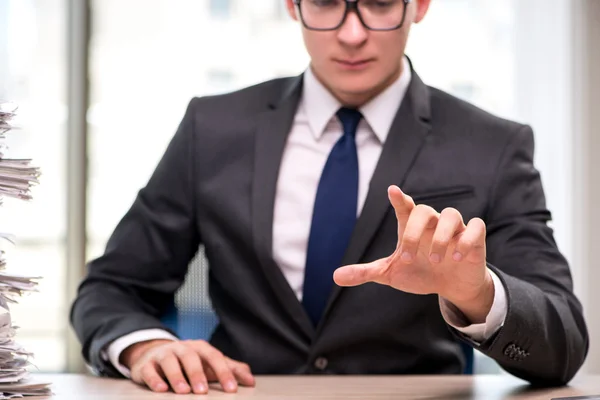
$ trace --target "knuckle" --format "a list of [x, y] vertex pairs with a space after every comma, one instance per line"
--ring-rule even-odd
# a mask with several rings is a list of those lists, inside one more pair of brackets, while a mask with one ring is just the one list
[[420, 204], [416, 206], [415, 207], [414, 209], [417, 213], [422, 214], [430, 214], [435, 212], [432, 207], [429, 206], [424, 204]]
[[154, 370], [154, 368], [152, 364], [147, 364], [143, 366], [139, 371], [141, 374], [146, 375], [152, 373]]
[[[154, 379], [155, 379], [156, 372], [154, 370], [150, 365], [146, 365], [139, 373], [138, 379], [139, 378], [140, 378], [146, 382], [148, 382]], [[133, 378], [133, 373], [132, 376]]]
[[404, 234], [402, 241], [405, 246], [416, 246], [418, 243], [419, 239], [417, 235], [409, 232]]
[[246, 363], [240, 363], [240, 367], [245, 371], [247, 372], [251, 372], [251, 370], [250, 366]]
[[187, 374], [191, 382], [200, 382], [205, 380], [205, 374], [200, 371], [194, 371], [196, 372], [189, 373]]
[[232, 370], [232, 366], [229, 365], [225, 362], [220, 362], [220, 361], [213, 364], [213, 369], [219, 374], [228, 374]]
[[169, 352], [165, 352], [159, 355], [157, 359], [158, 362], [162, 365], [168, 364], [170, 363], [177, 362], [177, 357], [174, 352], [170, 351]]
[[460, 241], [459, 245], [464, 249], [469, 249], [473, 247], [474, 245], [474, 241], [470, 239], [464, 239]]
[[192, 368], [190, 367], [196, 368], [196, 365], [200, 363], [200, 362], [197, 355], [196, 354], [191, 352], [187, 352], [187, 353], [182, 355], [179, 359], [186, 369]]
[[171, 353], [164, 352], [160, 352], [162, 353], [157, 353], [154, 358], [156, 361], [157, 362], [161, 364], [167, 360], [170, 354]]
[[155, 360], [162, 363], [163, 361], [167, 360], [174, 355], [171, 349], [164, 349], [164, 350], [155, 354]]
[[171, 373], [167, 373], [166, 375], [168, 380], [173, 383], [176, 384], [187, 382], [183, 375], [180, 371], [172, 371]]
[[184, 343], [178, 342], [174, 344], [173, 344], [171, 348], [172, 354], [185, 354], [187, 347]]
[[221, 361], [217, 362], [212, 362], [211, 366], [214, 372], [220, 377], [229, 377], [233, 368], [225, 362], [219, 362]]
[[141, 380], [143, 380], [144, 376], [142, 372], [140, 370], [136, 369], [132, 369], [131, 372], [131, 379], [133, 382], [140, 383]]
[[[356, 269], [356, 273], [359, 278], [363, 279], [367, 277], [368, 275], [368, 271], [366, 266], [361, 266], [361, 267]], [[240, 363], [238, 364], [242, 364], [244, 363]]]
[[183, 351], [180, 357], [180, 359], [191, 360], [198, 359], [199, 355], [194, 351], [188, 348], [186, 348], [185, 351]]
[[209, 348], [206, 353], [208, 358], [213, 359], [219, 359], [224, 358], [224, 356], [222, 352], [217, 349], [213, 347]]
[[437, 238], [432, 241], [432, 246], [435, 248], [444, 248], [448, 246], [449, 242], [450, 241], [446, 238]]
[[218, 372], [219, 378], [220, 380], [225, 381], [237, 381], [233, 373], [233, 370], [228, 368], [224, 368], [219, 374]]

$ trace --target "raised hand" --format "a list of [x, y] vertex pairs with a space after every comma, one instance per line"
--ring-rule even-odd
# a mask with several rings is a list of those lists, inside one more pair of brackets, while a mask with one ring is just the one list
[[429, 206], [415, 204], [411, 197], [405, 194], [396, 186], [391, 186], [388, 190], [389, 199], [395, 210], [398, 226], [398, 243], [393, 255], [370, 263], [344, 266], [334, 272], [334, 281], [341, 286], [354, 286], [370, 282], [384, 284], [406, 292], [417, 294], [437, 294], [457, 306], [472, 323], [484, 322], [493, 302], [494, 294], [493, 281], [486, 266], [486, 226], [480, 218], [473, 218], [466, 226], [461, 215], [456, 209], [448, 208], [439, 213]]

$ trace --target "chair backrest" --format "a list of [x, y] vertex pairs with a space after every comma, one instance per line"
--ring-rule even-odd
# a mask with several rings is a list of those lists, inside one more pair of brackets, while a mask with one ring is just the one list
[[[196, 339], [208, 340], [217, 324], [218, 320], [213, 310], [208, 293], [208, 263], [202, 246], [191, 263], [184, 283], [175, 296], [175, 302], [162, 319], [163, 323], [177, 333], [182, 340]], [[474, 368], [474, 349], [464, 342], [460, 342], [466, 361], [465, 374], [473, 374]]]
[[184, 283], [175, 295], [175, 302], [162, 319], [163, 323], [177, 333], [180, 338], [185, 340], [190, 339], [199, 339], [208, 340], [217, 324], [218, 320], [213, 310], [208, 293], [208, 263], [204, 253], [204, 248], [201, 246], [197, 253], [189, 265], [189, 269]]

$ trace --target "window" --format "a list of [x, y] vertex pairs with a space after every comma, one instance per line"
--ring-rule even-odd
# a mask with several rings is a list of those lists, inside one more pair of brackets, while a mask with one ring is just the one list
[[229, 18], [231, 11], [231, 0], [209, 0], [211, 17], [218, 18]]
[[426, 83], [451, 93], [493, 113], [508, 117], [514, 115], [516, 100], [514, 69], [517, 63], [515, 49], [513, 44], [514, 6], [510, 0], [499, 5], [496, 1], [483, 0], [433, 1], [426, 17], [420, 24], [413, 26], [406, 53], [411, 59], [417, 72]]
[[216, 94], [228, 91], [233, 89], [233, 83], [234, 78], [232, 72], [227, 70], [219, 69], [213, 69], [208, 71], [207, 76], [207, 86], [208, 84], [207, 92]]
[[66, 192], [65, 169], [66, 148], [65, 137], [66, 103], [65, 80], [65, 43], [66, 7], [63, 0], [34, 1], [30, 0], [5, 0], [0, 2], [0, 100], [13, 101], [19, 105], [18, 117], [15, 123], [20, 129], [9, 133], [7, 157], [33, 158], [35, 164], [41, 168], [40, 185], [34, 188], [32, 202], [24, 202], [5, 198], [0, 210], [0, 231], [13, 233], [17, 236], [16, 246], [1, 244], [7, 251], [7, 266], [10, 271], [44, 277], [39, 284], [39, 292], [25, 296], [19, 304], [10, 306], [13, 323], [20, 326], [15, 340], [36, 354], [33, 363], [43, 371], [62, 371], [66, 365], [66, 347], [68, 308], [66, 293], [65, 246], [65, 204]]
[[275, 2], [275, 8], [276, 12], [275, 13], [275, 17], [279, 19], [284, 20], [288, 19], [289, 17], [287, 6], [287, 2], [284, 0], [271, 0]]

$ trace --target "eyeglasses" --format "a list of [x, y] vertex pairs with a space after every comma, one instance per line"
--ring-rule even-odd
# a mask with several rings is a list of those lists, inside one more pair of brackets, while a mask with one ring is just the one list
[[365, 28], [376, 31], [389, 31], [399, 29], [403, 24], [405, 19], [407, 6], [412, 0], [293, 0], [299, 12], [300, 18], [305, 28], [318, 31], [326, 31], [335, 30], [341, 27], [345, 21], [348, 14], [351, 10], [355, 11], [360, 21]]

